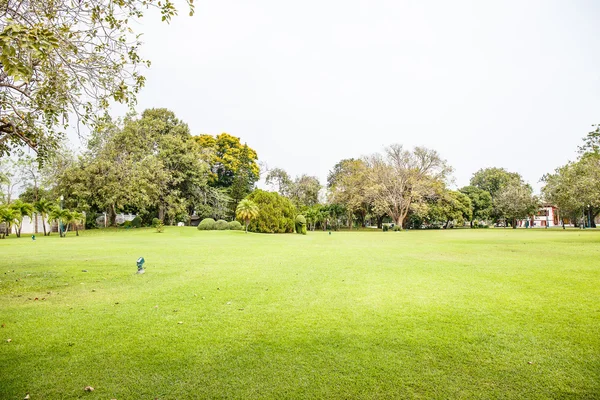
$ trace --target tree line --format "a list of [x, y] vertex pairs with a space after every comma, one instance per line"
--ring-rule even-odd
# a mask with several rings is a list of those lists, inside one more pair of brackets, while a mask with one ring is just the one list
[[[23, 217], [34, 215], [65, 225], [81, 220], [85, 212], [88, 227], [93, 227], [97, 215], [106, 215], [108, 225], [115, 226], [118, 212], [138, 214], [142, 225], [151, 225], [155, 217], [169, 226], [181, 222], [189, 224], [193, 215], [196, 219], [235, 220], [238, 204], [245, 198], [258, 206], [258, 216], [251, 220], [240, 218], [248, 230], [260, 232], [293, 232], [297, 215], [303, 215], [308, 230], [353, 228], [392, 223], [399, 228], [450, 227], [467, 223], [474, 228], [500, 221], [515, 227], [518, 219], [526, 218], [536, 212], [543, 200], [559, 207], [563, 216], [578, 224], [585, 220], [592, 222], [600, 210], [599, 127], [589, 133], [580, 149], [580, 158], [543, 177], [542, 199], [533, 195], [533, 190], [518, 173], [499, 168], [481, 169], [473, 174], [469, 185], [456, 190], [450, 188], [453, 170], [437, 151], [423, 147], [409, 149], [397, 144], [388, 145], [381, 153], [340, 160], [329, 172], [326, 183], [322, 185], [317, 177], [306, 175], [291, 177], [283, 168], [261, 169], [257, 152], [237, 137], [224, 133], [217, 135], [192, 135], [188, 126], [167, 109], [147, 109], [140, 115], [129, 115], [118, 121], [107, 120], [89, 137], [86, 150], [77, 156], [63, 146], [41, 166], [32, 156], [15, 161], [3, 158], [0, 179], [0, 217], [6, 224], [20, 227]], [[255, 189], [262, 173], [271, 192]], [[25, 183], [18, 200], [11, 198], [18, 183]], [[63, 207], [56, 207], [60, 198]]]

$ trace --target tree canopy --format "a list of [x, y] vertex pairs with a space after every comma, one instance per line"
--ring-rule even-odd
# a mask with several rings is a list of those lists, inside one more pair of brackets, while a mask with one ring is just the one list
[[[159, 9], [163, 21], [169, 22], [178, 12], [171, 0], [63, 0], [45, 1], [23, 0], [0, 0], [0, 107], [3, 111], [0, 117], [0, 156], [7, 155], [23, 146], [28, 146], [36, 151], [39, 159], [43, 160], [56, 150], [67, 127], [81, 124], [93, 126], [104, 121], [111, 103], [116, 102], [134, 107], [137, 94], [146, 82], [139, 70], [150, 64], [140, 56], [141, 38], [132, 29], [149, 8]], [[190, 16], [194, 10], [191, 0], [187, 0]]]

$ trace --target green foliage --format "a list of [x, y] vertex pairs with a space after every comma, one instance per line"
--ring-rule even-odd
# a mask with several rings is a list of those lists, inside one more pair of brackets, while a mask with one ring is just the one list
[[124, 221], [124, 224], [123, 222], [122, 226], [127, 229], [132, 228], [133, 224], [132, 225], [132, 221]]
[[242, 186], [247, 185], [251, 186], [259, 179], [259, 167], [257, 161], [258, 159], [256, 151], [246, 145], [241, 143], [240, 138], [225, 133], [221, 133], [215, 137], [211, 135], [203, 135], [195, 136], [194, 139], [200, 149], [208, 153], [210, 156], [208, 161], [211, 169], [210, 184], [215, 187], [228, 188], [232, 186], [240, 173], [244, 174], [241, 180], [245, 182]]
[[199, 230], [214, 230], [215, 228], [216, 221], [214, 219], [210, 218], [204, 218], [200, 223], [197, 228]]
[[[145, 83], [145, 78], [139, 73], [140, 69], [150, 64], [139, 55], [143, 40], [133, 30], [148, 8], [159, 9], [163, 21], [169, 21], [177, 12], [172, 1], [152, 0], [87, 0], [79, 1], [65, 0], [39, 1], [3, 0], [0, 5], [3, 10], [0, 37], [0, 62], [2, 66], [0, 106], [3, 112], [0, 128], [0, 158], [26, 145], [34, 149], [41, 161], [55, 151], [67, 127], [81, 124], [92, 126], [101, 124], [113, 102], [123, 103], [133, 108], [136, 102], [136, 96]], [[75, 125], [68, 119], [70, 115], [77, 116]], [[193, 12], [192, 0], [188, 0], [189, 10]]]
[[538, 199], [533, 194], [532, 188], [528, 185], [513, 183], [502, 188], [495, 200], [497, 214], [511, 222], [512, 227], [516, 229], [516, 221], [519, 219], [523, 219], [537, 211], [540, 204]]
[[460, 192], [468, 196], [471, 201], [471, 207], [472, 219], [483, 220], [488, 220], [491, 216], [493, 212], [493, 207], [492, 198], [489, 192], [486, 191], [475, 186], [467, 186], [460, 189]]
[[503, 168], [485, 168], [474, 173], [470, 181], [470, 185], [476, 187], [491, 194], [491, 198], [495, 198], [499, 191], [509, 184], [521, 184], [523, 181], [519, 173], [512, 173], [507, 171]]
[[236, 220], [228, 222], [229, 229], [232, 230], [242, 230], [244, 229], [242, 225], [239, 221], [234, 221]]
[[140, 216], [136, 216], [131, 222], [131, 227], [136, 228], [141, 228], [142, 224], [142, 220]]
[[307, 227], [306, 218], [302, 215], [298, 215], [295, 219], [295, 229], [296, 233], [305, 235], [307, 232]]
[[247, 232], [250, 221], [258, 217], [260, 212], [258, 205], [250, 199], [244, 199], [238, 203], [236, 210], [236, 214], [237, 218], [245, 222], [246, 232]]
[[93, 211], [87, 211], [86, 214], [85, 225], [85, 229], [92, 229], [97, 228], [96, 221], [96, 219], [101, 215]]
[[161, 220], [157, 218], [154, 218], [153, 217], [151, 226], [155, 229], [157, 225], [162, 222]]
[[217, 220], [214, 225], [214, 229], [219, 230], [227, 230], [229, 229], [229, 225], [227, 221], [223, 220]]
[[155, 227], [157, 233], [161, 233], [164, 232], [164, 224], [162, 220], [159, 220]]
[[294, 231], [296, 210], [290, 200], [274, 192], [268, 192], [258, 189], [249, 195], [247, 199], [253, 202], [258, 206], [259, 210], [257, 218], [251, 221], [248, 226], [248, 231], [263, 233], [291, 233]]
[[387, 224], [383, 224], [382, 228], [383, 232], [388, 232], [389, 230], [389, 225]]
[[394, 225], [394, 228], [393, 226], [392, 231], [397, 232], [402, 231], [402, 227], [398, 226], [399, 225]]

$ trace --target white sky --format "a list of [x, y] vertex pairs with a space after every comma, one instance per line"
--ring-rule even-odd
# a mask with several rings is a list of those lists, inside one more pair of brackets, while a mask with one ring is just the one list
[[540, 176], [576, 157], [576, 148], [594, 123], [600, 123], [600, 4], [596, 1], [456, 1], [306, 0], [299, 2], [276, 0], [239, 1], [231, 0], [196, 0], [196, 15], [190, 18], [183, 11], [169, 26], [149, 15], [136, 30], [144, 33], [143, 55], [153, 61], [146, 87], [139, 97], [139, 111], [151, 107], [167, 107], [188, 124], [193, 134], [227, 132], [247, 142], [270, 167], [282, 167], [292, 175], [307, 174], [318, 176], [324, 185], [328, 172], [339, 160], [373, 153], [394, 142], [408, 146], [423, 145], [437, 150], [455, 168], [456, 186], [464, 186], [477, 169], [495, 166], [518, 172], [538, 190]]

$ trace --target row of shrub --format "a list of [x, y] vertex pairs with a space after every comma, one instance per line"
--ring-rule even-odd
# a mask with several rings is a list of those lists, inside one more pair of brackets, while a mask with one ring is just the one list
[[234, 220], [229, 222], [221, 219], [216, 221], [211, 218], [204, 218], [200, 223], [197, 228], [200, 230], [243, 230], [243, 227], [240, 222]]
[[399, 225], [395, 225], [392, 227], [386, 224], [383, 224], [382, 228], [383, 232], [392, 231], [397, 232], [402, 230], [400, 226]]

